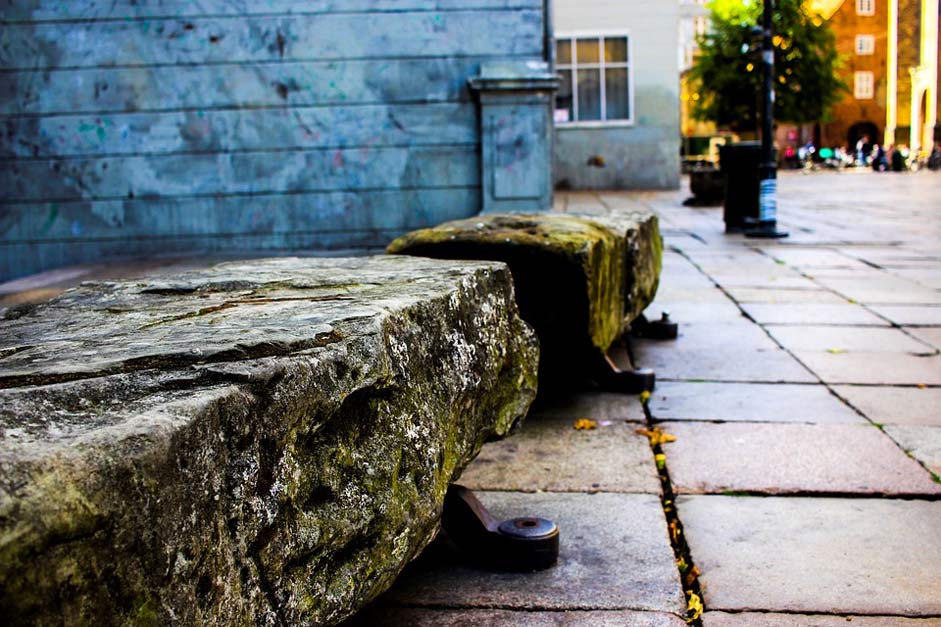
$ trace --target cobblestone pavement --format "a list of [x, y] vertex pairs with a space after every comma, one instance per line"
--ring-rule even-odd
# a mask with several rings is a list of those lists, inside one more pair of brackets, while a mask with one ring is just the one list
[[[464, 565], [447, 547], [433, 544], [384, 596], [350, 623], [356, 625], [683, 626], [691, 594], [701, 598], [706, 612], [695, 622], [710, 627], [844, 626], [941, 626], [941, 209], [941, 174], [845, 173], [781, 174], [778, 219], [792, 237], [774, 243], [724, 234], [721, 208], [683, 208], [688, 191], [637, 193], [568, 193], [557, 197], [557, 210], [650, 208], [659, 213], [667, 249], [660, 291], [649, 317], [668, 309], [682, 330], [677, 341], [634, 340], [634, 362], [657, 369], [658, 387], [648, 400], [595, 392], [535, 411], [517, 437], [487, 446], [462, 479], [497, 516], [540, 515], [560, 523], [562, 554], [557, 568], [534, 574], [491, 574]], [[44, 298], [72, 282], [110, 272], [104, 267], [71, 277], [66, 270], [12, 286], [6, 302]], [[179, 271], [190, 262], [149, 262], [119, 274]], [[649, 435], [655, 427], [677, 439], [651, 445]], [[593, 418], [599, 426], [587, 431], [572, 428], [576, 418]]]
[[[568, 193], [557, 197], [558, 211], [651, 208], [660, 215], [667, 250], [660, 292], [647, 317], [668, 309], [682, 330], [676, 342], [634, 340], [635, 363], [656, 368], [659, 385], [644, 407], [637, 399], [595, 394], [534, 414], [515, 438], [488, 446], [461, 480], [502, 516], [538, 514], [560, 522], [563, 554], [556, 569], [531, 575], [489, 575], [463, 565], [434, 545], [355, 625], [684, 625], [689, 591], [701, 597], [706, 610], [699, 621], [708, 627], [819, 626], [941, 626], [941, 290], [941, 175], [848, 173], [781, 174], [778, 219], [792, 237], [775, 243], [724, 234], [721, 208], [683, 208], [688, 191], [639, 193]], [[641, 430], [656, 427], [677, 439], [651, 448]], [[572, 423], [583, 416], [599, 421], [597, 430], [576, 432]]]

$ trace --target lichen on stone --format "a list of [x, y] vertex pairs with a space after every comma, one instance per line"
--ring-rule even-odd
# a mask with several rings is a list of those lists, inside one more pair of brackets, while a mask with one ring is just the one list
[[444, 493], [487, 440], [507, 434], [525, 413], [535, 393], [537, 350], [534, 334], [518, 316], [509, 272], [503, 264], [445, 262], [399, 257], [350, 259], [282, 259], [227, 264], [162, 283], [88, 284], [7, 323], [0, 344], [0, 483], [0, 612], [13, 623], [96, 625], [206, 624], [211, 625], [329, 624], [338, 622], [381, 592], [436, 533]]
[[535, 329], [540, 339], [542, 355], [539, 373], [544, 385], [554, 386], [577, 377], [572, 365], [590, 359], [594, 354], [606, 352], [655, 297], [662, 261], [662, 245], [656, 217], [651, 214], [610, 214], [585, 216], [572, 214], [542, 214], [493, 214], [455, 221], [407, 234], [389, 244], [386, 252], [444, 259], [495, 260], [507, 263], [513, 275], [521, 314]]

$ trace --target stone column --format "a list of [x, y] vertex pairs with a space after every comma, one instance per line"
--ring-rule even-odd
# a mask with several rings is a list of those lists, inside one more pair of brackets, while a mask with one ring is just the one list
[[883, 144], [889, 146], [896, 144], [896, 138], [898, 103], [898, 0], [889, 0], [887, 35], [887, 78], [886, 101], [886, 124]]
[[923, 132], [921, 146], [923, 150], [930, 150], [934, 142], [934, 131], [937, 120], [938, 55], [939, 35], [939, 5], [938, 0], [922, 0], [921, 19], [921, 66], [924, 72], [922, 85], [927, 98]]
[[552, 151], [553, 131], [552, 110], [554, 93], [559, 81], [545, 61], [482, 64], [479, 76], [470, 80], [470, 86], [478, 95], [480, 106], [482, 201], [482, 213], [548, 211], [552, 205]]

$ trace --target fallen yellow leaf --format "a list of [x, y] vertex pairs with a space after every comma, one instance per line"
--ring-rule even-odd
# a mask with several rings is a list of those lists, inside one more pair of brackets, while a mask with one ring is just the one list
[[636, 430], [636, 433], [646, 436], [649, 439], [651, 446], [656, 446], [662, 444], [676, 441], [676, 437], [663, 431], [658, 427], [656, 427], [651, 430], [640, 428]]
[[693, 566], [691, 570], [687, 574], [686, 572], [685, 581], [687, 587], [691, 586], [693, 582], [701, 573], [697, 567]]
[[915, 386], [919, 389], [925, 389], [928, 387], [924, 384], [922, 384], [920, 383]]
[[669, 528], [672, 539], [674, 543], [678, 542], [679, 538], [682, 534], [677, 521], [672, 519], [669, 524]]
[[639, 395], [639, 399], [641, 403], [646, 403], [649, 399], [651, 397], [651, 393], [648, 391], [644, 391]]
[[832, 354], [837, 354], [846, 353], [845, 349], [835, 348], [830, 348], [826, 351]]
[[655, 457], [657, 468], [661, 470], [665, 468], [666, 458], [665, 454], [656, 454]]
[[689, 598], [687, 607], [688, 615], [687, 622], [691, 622], [699, 619], [702, 614], [704, 609], [700, 597], [691, 591], [687, 591], [686, 594]]
[[598, 424], [596, 421], [590, 419], [584, 418], [580, 418], [575, 421], [574, 425], [574, 429], [579, 430], [592, 430], [597, 428]]
[[680, 557], [677, 561], [677, 565], [680, 572], [686, 572], [686, 571], [689, 567], [687, 563], [683, 557]]

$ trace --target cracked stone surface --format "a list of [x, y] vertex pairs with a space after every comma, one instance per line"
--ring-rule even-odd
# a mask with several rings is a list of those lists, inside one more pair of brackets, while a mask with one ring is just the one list
[[682, 496], [676, 502], [695, 564], [702, 572], [706, 606], [712, 610], [920, 616], [941, 616], [941, 569], [941, 537], [938, 533], [938, 522], [941, 518], [941, 502], [871, 499], [860, 499], [700, 496]]
[[858, 425], [752, 424], [664, 423], [661, 428], [677, 437], [677, 441], [663, 445], [674, 489], [678, 493], [718, 493], [740, 491], [773, 494], [802, 493], [825, 493], [941, 495], [941, 488], [924, 469], [911, 459], [888, 437], [873, 426]]
[[656, 420], [682, 420], [768, 422], [841, 423], [865, 424], [865, 420], [828, 391], [825, 386], [799, 384], [782, 386], [773, 384], [745, 383], [672, 382], [668, 381], [657, 385], [649, 400], [650, 411]]
[[348, 259], [283, 259], [222, 264], [206, 271], [159, 280], [85, 285], [39, 307], [7, 310], [0, 356], [0, 608], [13, 623], [58, 624], [92, 620], [97, 624], [321, 624], [341, 620], [390, 585], [400, 570], [435, 534], [445, 491], [487, 440], [507, 433], [526, 411], [535, 394], [536, 336], [518, 317], [509, 270], [501, 264], [383, 257]]
[[381, 604], [427, 607], [499, 608], [523, 610], [562, 610], [576, 608], [587, 610], [643, 610], [685, 614], [685, 603], [659, 498], [651, 495], [545, 493], [535, 494], [480, 492], [476, 495], [499, 520], [523, 515], [543, 517], [556, 522], [560, 530], [560, 558], [558, 564], [548, 570], [525, 574], [487, 572], [465, 565], [447, 545], [435, 543], [406, 571], [389, 592], [380, 599]]

